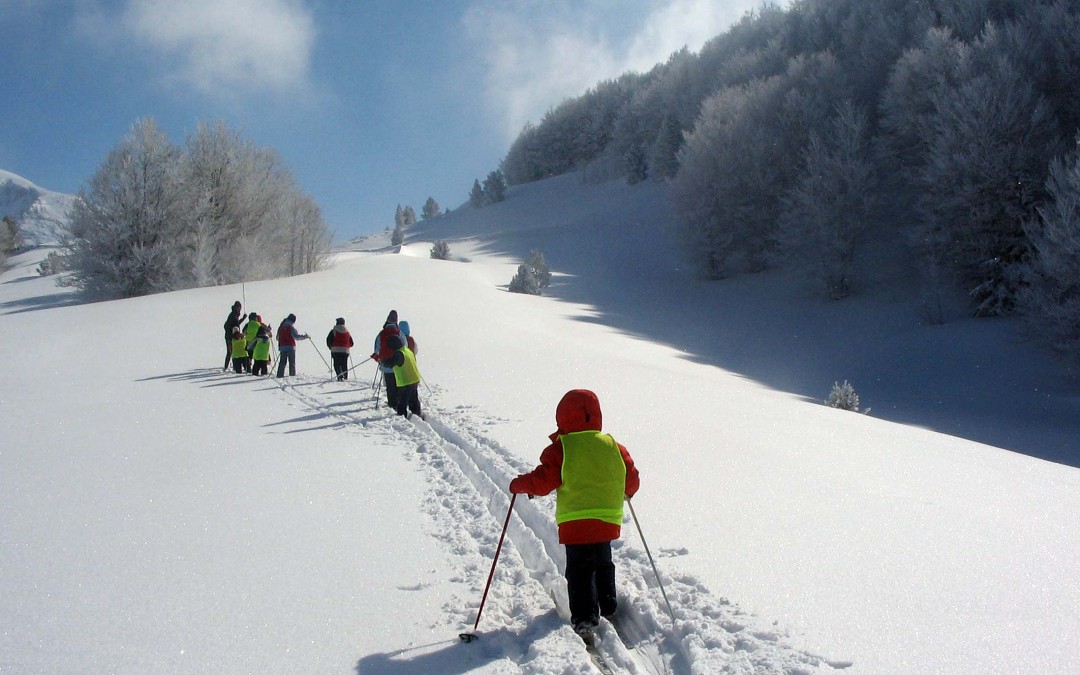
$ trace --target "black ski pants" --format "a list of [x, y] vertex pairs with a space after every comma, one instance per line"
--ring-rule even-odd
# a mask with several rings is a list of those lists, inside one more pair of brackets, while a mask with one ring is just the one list
[[417, 383], [398, 388], [396, 394], [396, 412], [403, 417], [408, 417], [408, 413], [414, 414], [422, 417], [421, 406], [418, 393], [419, 382]]
[[345, 353], [331, 352], [332, 363], [336, 377], [340, 381], [348, 379], [348, 368], [349, 354]]
[[598, 624], [599, 615], [609, 616], [615, 613], [617, 606], [615, 578], [615, 567], [612, 561], [610, 542], [587, 544], [566, 544], [566, 575], [572, 626], [584, 623]]
[[383, 371], [384, 381], [384, 386], [386, 394], [388, 406], [392, 409], [397, 410], [398, 388], [396, 381], [396, 375], [392, 371], [388, 373]]

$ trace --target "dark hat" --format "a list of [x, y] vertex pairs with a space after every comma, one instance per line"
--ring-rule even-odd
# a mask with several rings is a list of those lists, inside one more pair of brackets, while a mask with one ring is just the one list
[[257, 315], [255, 312], [251, 312], [248, 317], [250, 321], [251, 320], [255, 320], [257, 319]]
[[396, 310], [391, 310], [387, 317], [386, 323], [397, 323], [398, 319], [398, 315]]
[[406, 341], [402, 336], [398, 335], [392, 335], [388, 338], [387, 343], [391, 349], [397, 350], [402, 348], [406, 345]]
[[241, 307], [241, 302], [238, 300], [233, 303], [232, 308], [236, 309]]
[[336, 319], [336, 325], [344, 325], [345, 323], [345, 319], [341, 317], [340, 317]]
[[295, 314], [291, 313], [287, 316], [286, 320], [294, 322], [296, 321], [296, 317]]

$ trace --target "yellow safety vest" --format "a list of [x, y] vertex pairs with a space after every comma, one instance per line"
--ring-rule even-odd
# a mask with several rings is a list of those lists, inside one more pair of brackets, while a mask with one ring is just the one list
[[248, 355], [246, 348], [246, 341], [242, 336], [241, 338], [232, 340], [232, 358], [246, 358]]
[[421, 382], [421, 375], [417, 365], [414, 353], [405, 346], [401, 351], [405, 358], [403, 366], [393, 366], [397, 387], [403, 387]]
[[254, 360], [263, 361], [269, 361], [270, 357], [270, 340], [266, 336], [261, 338], [256, 338], [252, 355]]
[[622, 524], [626, 469], [618, 444], [610, 435], [594, 431], [582, 431], [559, 436], [563, 450], [562, 475], [562, 484], [557, 490], [556, 521], [561, 524], [570, 520], [595, 519], [618, 525]]

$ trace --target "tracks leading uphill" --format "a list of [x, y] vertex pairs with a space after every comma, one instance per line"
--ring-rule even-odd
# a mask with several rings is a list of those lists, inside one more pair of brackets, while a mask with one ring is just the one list
[[[306, 408], [333, 421], [335, 427], [348, 428], [364, 435], [391, 437], [404, 444], [419, 463], [429, 487], [422, 508], [432, 520], [432, 533], [461, 564], [461, 579], [470, 596], [443, 607], [451, 631], [472, 624], [510, 499], [506, 488], [512, 478], [533, 466], [483, 433], [483, 416], [473, 408], [444, 406], [445, 393], [438, 386], [425, 391], [425, 421], [398, 417], [376, 400], [365, 382], [333, 382], [304, 376], [266, 380]], [[661, 560], [660, 573], [675, 612], [674, 626], [664, 606], [650, 564], [632, 525], [613, 546], [620, 605], [617, 628], [603, 620], [595, 653], [612, 672], [641, 674], [682, 673], [822, 673], [849, 666], [795, 649], [781, 633], [754, 629], [755, 620], [724, 599], [715, 597], [695, 577], [669, 572]], [[577, 665], [565, 663], [568, 650], [589, 662], [577, 636], [570, 629], [566, 584], [561, 572], [566, 560], [554, 522], [554, 499], [517, 500], [480, 629], [525, 672], [580, 672]], [[661, 558], [685, 553], [685, 549], [660, 551]]]

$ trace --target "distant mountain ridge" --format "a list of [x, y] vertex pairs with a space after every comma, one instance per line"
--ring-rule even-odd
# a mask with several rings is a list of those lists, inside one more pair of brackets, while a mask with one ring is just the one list
[[0, 217], [11, 215], [19, 225], [24, 245], [29, 246], [51, 245], [57, 243], [57, 228], [67, 222], [67, 217], [76, 196], [44, 189], [16, 174], [0, 169]]

